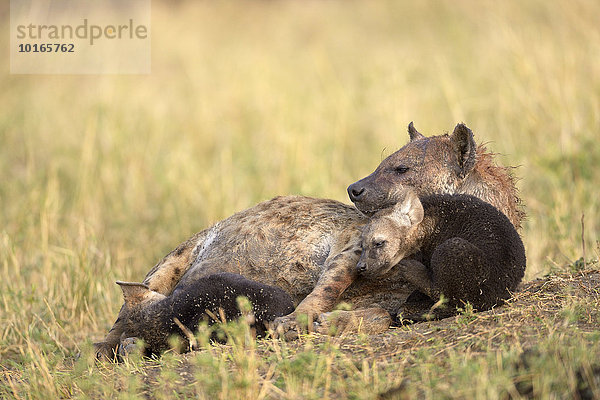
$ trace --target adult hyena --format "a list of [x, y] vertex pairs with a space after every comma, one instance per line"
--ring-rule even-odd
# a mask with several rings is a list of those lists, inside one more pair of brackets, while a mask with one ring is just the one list
[[[339, 300], [348, 301], [359, 310], [342, 314], [346, 322], [364, 319], [361, 325], [365, 330], [380, 331], [390, 324], [389, 312], [395, 312], [414, 289], [392, 271], [387, 275], [373, 280], [356, 278], [356, 264], [361, 254], [360, 231], [369, 219], [361, 212], [370, 213], [393, 204], [402, 186], [413, 186], [418, 194], [441, 193], [468, 193], [486, 200], [501, 210], [518, 226], [523, 215], [510, 169], [498, 166], [493, 161], [493, 154], [475, 144], [472, 131], [460, 123], [451, 135], [424, 137], [416, 131], [411, 123], [409, 127], [410, 142], [383, 161], [374, 173], [349, 188], [351, 198], [359, 209], [331, 200], [292, 196], [275, 198], [238, 213], [193, 236], [170, 253], [148, 273], [143, 283], [156, 292], [167, 295], [178, 285], [218, 272], [232, 272], [263, 283], [280, 287], [290, 295], [297, 306], [294, 312], [277, 320], [284, 330], [295, 329], [297, 314], [316, 316], [332, 309]], [[96, 344], [100, 353], [111, 356], [123, 333], [123, 323], [119, 317], [103, 342]], [[361, 311], [374, 304], [380, 307]], [[329, 329], [324, 322], [321, 329]]]

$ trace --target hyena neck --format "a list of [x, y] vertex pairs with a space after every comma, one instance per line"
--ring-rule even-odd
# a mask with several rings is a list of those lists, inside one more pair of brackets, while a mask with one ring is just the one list
[[479, 198], [491, 204], [505, 214], [517, 229], [521, 229], [521, 221], [525, 216], [515, 183], [515, 179], [512, 174], [510, 168], [497, 165], [494, 161], [494, 153], [488, 152], [484, 146], [480, 145], [477, 150], [477, 161], [474, 168], [459, 185], [457, 189], [457, 193], [469, 194]]

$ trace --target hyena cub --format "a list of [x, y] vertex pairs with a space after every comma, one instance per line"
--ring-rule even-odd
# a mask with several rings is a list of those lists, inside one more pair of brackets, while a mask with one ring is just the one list
[[244, 296], [252, 303], [254, 319], [253, 327], [258, 336], [264, 336], [268, 328], [268, 324], [278, 317], [291, 313], [295, 308], [289, 295], [279, 288], [259, 283], [231, 273], [218, 273], [200, 278], [187, 285], [178, 285], [170, 296], [165, 296], [149, 289], [147, 285], [139, 283], [116, 282], [121, 286], [125, 301], [123, 316], [125, 328], [122, 338], [136, 337], [143, 339], [145, 346], [145, 355], [159, 354], [169, 347], [168, 339], [173, 335], [179, 335], [186, 344], [182, 350], [191, 348], [187, 335], [196, 331], [199, 323], [204, 320], [211, 324], [218, 322], [212, 316], [221, 318], [221, 309], [227, 322], [241, 316], [237, 301], [237, 297]]
[[[378, 212], [362, 232], [363, 250], [357, 268], [361, 275], [373, 277], [383, 274], [396, 266], [404, 278], [433, 301], [438, 301], [442, 293], [449, 301], [449, 310], [443, 316], [453, 313], [456, 307], [468, 302], [481, 312], [501, 303], [516, 289], [524, 274], [526, 264], [525, 249], [517, 232], [506, 216], [491, 205], [471, 195], [433, 195], [424, 197], [420, 200], [412, 189], [406, 189], [404, 196], [394, 207]], [[404, 258], [418, 252], [418, 256]]]

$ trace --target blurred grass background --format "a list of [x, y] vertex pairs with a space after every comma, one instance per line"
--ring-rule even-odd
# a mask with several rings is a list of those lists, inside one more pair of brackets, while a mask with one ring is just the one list
[[[100, 339], [110, 327], [122, 302], [116, 279], [139, 281], [160, 258], [190, 235], [235, 212], [279, 194], [299, 194], [347, 201], [346, 186], [370, 173], [383, 158], [407, 142], [406, 126], [411, 120], [426, 136], [450, 131], [463, 120], [490, 149], [499, 153], [500, 164], [519, 166], [515, 173], [529, 216], [522, 232], [528, 255], [528, 280], [582, 257], [581, 218], [584, 213], [587, 258], [597, 258], [600, 227], [598, 189], [600, 178], [600, 26], [600, 3], [591, 0], [483, 2], [464, 0], [444, 1], [152, 2], [152, 75], [54, 76], [9, 75], [8, 60], [0, 64], [0, 355], [3, 365], [26, 362], [43, 370], [35, 354], [76, 352], [84, 338]], [[9, 17], [4, 13], [0, 46], [7, 55]]]

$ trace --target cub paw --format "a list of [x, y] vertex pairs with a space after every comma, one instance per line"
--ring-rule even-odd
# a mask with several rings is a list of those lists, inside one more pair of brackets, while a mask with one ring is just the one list
[[119, 361], [117, 354], [117, 346], [115, 343], [114, 345], [107, 342], [97, 342], [93, 344], [95, 353], [96, 360], [101, 361], [110, 361], [115, 362]]
[[138, 344], [137, 346], [138, 339], [134, 337], [127, 337], [129, 338], [122, 339], [117, 349], [117, 353], [119, 357], [123, 359], [132, 354], [139, 352]]

